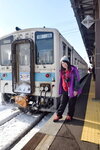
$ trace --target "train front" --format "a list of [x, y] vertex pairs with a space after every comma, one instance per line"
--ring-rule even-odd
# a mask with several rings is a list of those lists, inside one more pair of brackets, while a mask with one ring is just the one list
[[[55, 97], [56, 90], [55, 77], [54, 53], [54, 33], [49, 31], [30, 31], [26, 32], [19, 32], [13, 35], [14, 38], [12, 43], [11, 44], [11, 66], [12, 70], [11, 74], [12, 74], [11, 82], [9, 86], [9, 92], [6, 91], [6, 88], [3, 94], [10, 95], [9, 98], [11, 102], [15, 102], [19, 107], [34, 111], [39, 111], [37, 110], [46, 111], [55, 111], [57, 108], [57, 101]], [[6, 82], [7, 86], [8, 86], [9, 82]]]

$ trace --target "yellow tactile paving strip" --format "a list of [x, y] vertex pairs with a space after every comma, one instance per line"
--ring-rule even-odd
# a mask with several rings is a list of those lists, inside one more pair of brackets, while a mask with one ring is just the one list
[[92, 80], [91, 82], [90, 90], [89, 94], [87, 106], [85, 118], [84, 123], [84, 125], [82, 133], [81, 140], [94, 143], [96, 144], [100, 144], [100, 101], [94, 101], [91, 99], [95, 97], [95, 84]]

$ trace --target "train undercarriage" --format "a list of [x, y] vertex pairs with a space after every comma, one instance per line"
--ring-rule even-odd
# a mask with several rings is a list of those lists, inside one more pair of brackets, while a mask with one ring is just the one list
[[38, 96], [29, 95], [23, 94], [17, 95], [19, 94], [14, 95], [16, 94], [3, 93], [2, 96], [3, 100], [2, 101], [3, 104], [7, 103], [8, 104], [12, 104], [16, 105], [19, 109], [25, 112], [36, 112], [43, 111], [52, 112], [52, 111], [54, 112], [56, 108], [57, 107], [53, 105], [56, 105], [54, 101], [55, 99], [55, 98], [43, 96], [42, 95]]

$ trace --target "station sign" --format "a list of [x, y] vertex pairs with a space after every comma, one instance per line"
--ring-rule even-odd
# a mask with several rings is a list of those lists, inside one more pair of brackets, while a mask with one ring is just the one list
[[94, 23], [94, 19], [89, 15], [85, 16], [87, 17], [81, 22], [88, 30]]

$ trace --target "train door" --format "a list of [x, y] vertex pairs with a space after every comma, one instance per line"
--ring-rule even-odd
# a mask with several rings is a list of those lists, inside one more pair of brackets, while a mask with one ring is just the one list
[[20, 39], [22, 40], [17, 40], [13, 42], [12, 47], [12, 80], [13, 92], [18, 93], [25, 93], [25, 94], [29, 93], [33, 93], [34, 91], [34, 45], [32, 40], [30, 39]]
[[0, 89], [1, 93], [11, 93], [12, 91], [11, 85], [12, 81], [11, 76], [12, 71], [11, 70], [11, 44], [13, 40], [13, 36], [11, 35], [9, 36], [8, 36], [4, 38], [0, 39]]

